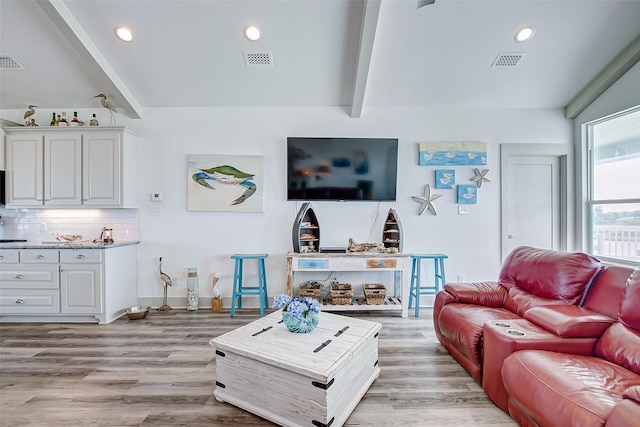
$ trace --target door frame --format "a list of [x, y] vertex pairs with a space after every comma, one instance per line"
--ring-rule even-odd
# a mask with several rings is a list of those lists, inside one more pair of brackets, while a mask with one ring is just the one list
[[504, 199], [507, 192], [507, 184], [510, 178], [507, 174], [509, 169], [509, 164], [512, 159], [520, 157], [558, 156], [560, 167], [560, 208], [559, 233], [560, 251], [572, 250], [574, 231], [571, 220], [575, 214], [573, 201], [575, 197], [573, 148], [572, 144], [500, 144], [501, 175], [501, 244], [502, 260], [508, 255], [507, 229], [508, 211], [508, 205]]

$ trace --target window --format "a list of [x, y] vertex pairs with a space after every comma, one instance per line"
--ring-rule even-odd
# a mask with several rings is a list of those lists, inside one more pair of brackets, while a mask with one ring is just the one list
[[640, 107], [590, 123], [586, 125], [589, 154], [589, 189], [588, 206], [590, 214], [589, 240], [591, 253], [599, 258], [622, 261], [640, 261]]

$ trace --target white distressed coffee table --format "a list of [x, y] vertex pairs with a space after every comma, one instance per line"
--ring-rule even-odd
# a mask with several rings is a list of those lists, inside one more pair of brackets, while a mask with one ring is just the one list
[[314, 331], [304, 334], [290, 333], [282, 321], [281, 310], [209, 341], [216, 350], [216, 388], [214, 394], [217, 400], [227, 402], [283, 426], [342, 426], [380, 372], [378, 365], [378, 333], [381, 327], [379, 323], [322, 312], [318, 326]]

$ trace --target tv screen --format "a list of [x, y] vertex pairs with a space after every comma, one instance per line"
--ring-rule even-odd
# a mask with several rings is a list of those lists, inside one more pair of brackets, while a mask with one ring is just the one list
[[348, 200], [371, 201], [396, 201], [396, 195], [398, 138], [338, 138], [288, 137], [287, 142], [288, 171], [287, 182], [287, 200], [325, 200], [344, 201]]

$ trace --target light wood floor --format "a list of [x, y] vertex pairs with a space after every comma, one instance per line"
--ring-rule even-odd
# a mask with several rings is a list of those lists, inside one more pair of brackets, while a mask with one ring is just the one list
[[[158, 312], [153, 310], [146, 319], [133, 321], [123, 317], [108, 325], [64, 324], [0, 324], [0, 426], [180, 426], [270, 426], [269, 422], [226, 403], [217, 402], [213, 395], [215, 376], [215, 353], [208, 343], [210, 339], [259, 318], [257, 310], [244, 309], [232, 319], [228, 313], [213, 313], [209, 310]], [[434, 335], [430, 310], [423, 309], [420, 318], [361, 313], [349, 314], [383, 323], [379, 341], [379, 362], [381, 373], [345, 424], [351, 426], [489, 426], [516, 425], [509, 416], [494, 405], [460, 365], [440, 346]]]

